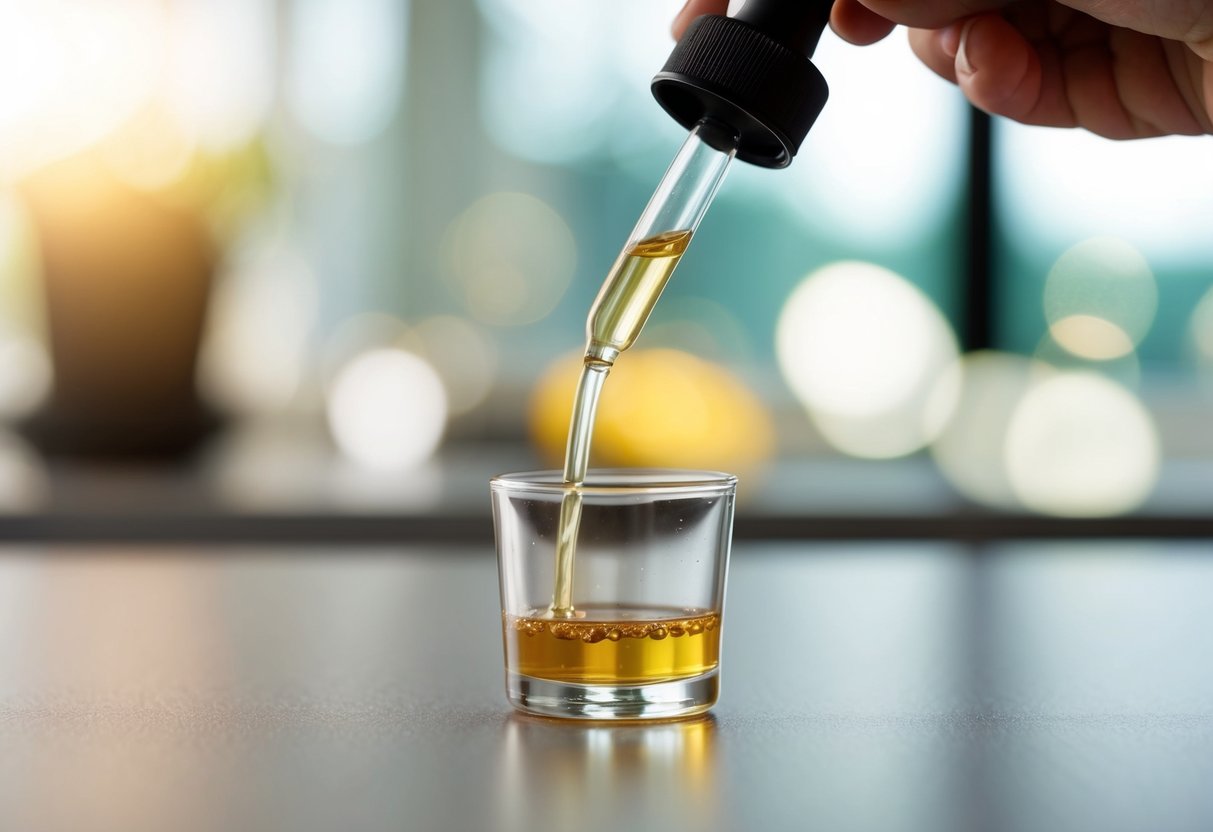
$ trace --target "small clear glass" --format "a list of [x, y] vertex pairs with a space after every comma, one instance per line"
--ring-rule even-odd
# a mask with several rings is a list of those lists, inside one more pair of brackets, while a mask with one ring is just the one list
[[716, 471], [632, 470], [592, 470], [580, 487], [582, 512], [573, 567], [572, 612], [553, 612], [557, 537], [562, 498], [570, 489], [559, 470], [495, 476], [491, 484], [500, 580], [507, 697], [518, 710], [539, 715], [603, 720], [667, 718], [703, 713], [718, 700], [720, 645], [737, 478]]

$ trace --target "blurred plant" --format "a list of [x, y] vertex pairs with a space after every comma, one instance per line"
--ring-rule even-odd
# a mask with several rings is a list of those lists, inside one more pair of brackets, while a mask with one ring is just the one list
[[[50, 405], [34, 419], [30, 430], [45, 446], [70, 451], [167, 454], [188, 448], [212, 421], [193, 393], [197, 354], [219, 254], [268, 198], [273, 182], [269, 152], [259, 135], [272, 98], [272, 5], [260, 0], [215, 0], [206, 4], [121, 0], [99, 4], [59, 0], [41, 0], [36, 4], [0, 3], [0, 147], [0, 203], [12, 189], [10, 234], [0, 233], [0, 252], [6, 304], [0, 311], [0, 332], [36, 342], [44, 327], [54, 376]], [[21, 290], [39, 282], [41, 292]]]

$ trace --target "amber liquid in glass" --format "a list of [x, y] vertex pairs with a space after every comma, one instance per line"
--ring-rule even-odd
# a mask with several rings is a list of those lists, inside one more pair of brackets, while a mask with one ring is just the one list
[[597, 606], [577, 610], [575, 618], [555, 619], [541, 612], [529, 617], [503, 616], [503, 633], [508, 665], [514, 672], [533, 677], [575, 684], [639, 684], [663, 682], [697, 676], [716, 668], [719, 660], [720, 620], [718, 613], [702, 610]]

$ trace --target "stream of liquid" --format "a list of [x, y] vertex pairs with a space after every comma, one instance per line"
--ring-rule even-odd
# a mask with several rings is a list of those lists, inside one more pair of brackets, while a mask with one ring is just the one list
[[574, 400], [563, 472], [565, 491], [561, 503], [558, 528], [554, 593], [549, 611], [552, 618], [572, 618], [575, 614], [573, 599], [575, 554], [582, 509], [582, 487], [588, 469], [593, 428], [600, 394], [617, 355], [634, 343], [690, 241], [693, 232], [683, 230], [668, 232], [644, 239], [623, 251], [608, 275], [590, 313], [588, 324], [589, 344]]

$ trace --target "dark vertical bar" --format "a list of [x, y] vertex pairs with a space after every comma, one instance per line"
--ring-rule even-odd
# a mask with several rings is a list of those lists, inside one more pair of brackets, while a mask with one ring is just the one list
[[995, 323], [992, 258], [992, 162], [991, 117], [981, 110], [970, 106], [969, 130], [967, 222], [964, 270], [960, 304], [964, 315], [961, 328], [962, 348], [966, 351], [993, 348]]

